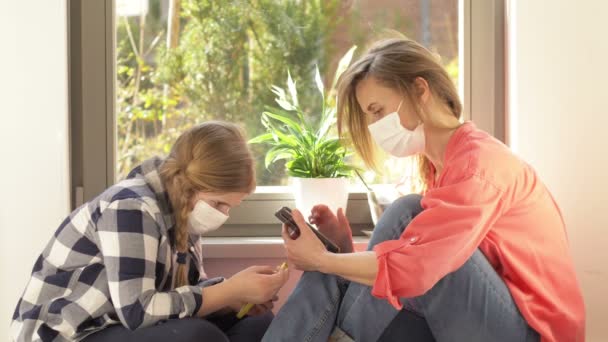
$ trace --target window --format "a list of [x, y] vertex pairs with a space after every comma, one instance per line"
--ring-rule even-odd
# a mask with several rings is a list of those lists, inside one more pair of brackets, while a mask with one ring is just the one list
[[[275, 95], [270, 91], [271, 85], [284, 85], [288, 69], [298, 86], [300, 103], [313, 123], [317, 118], [319, 98], [314, 82], [314, 68], [318, 65], [324, 80], [332, 80], [338, 59], [355, 44], [361, 53], [368, 44], [389, 30], [397, 31], [417, 40], [437, 52], [457, 83], [458, 75], [458, 2], [451, 0], [396, 0], [379, 2], [375, 0], [334, 1], [229, 1], [220, 3], [207, 0], [161, 1], [122, 0], [117, 2], [116, 31], [116, 66], [117, 78], [116, 121], [117, 127], [116, 180], [122, 179], [134, 166], [152, 155], [168, 153], [172, 143], [182, 131], [196, 123], [212, 119], [228, 120], [240, 123], [251, 138], [265, 131], [259, 119], [265, 106], [274, 104]], [[273, 165], [268, 171], [264, 166], [265, 146], [254, 145], [259, 185], [287, 185], [283, 164]], [[387, 160], [387, 170], [393, 171], [381, 176], [368, 175], [368, 180], [378, 182], [394, 182], [407, 168], [408, 161]]]
[[[419, 41], [440, 55], [462, 94], [466, 118], [473, 118], [479, 126], [497, 135], [501, 135], [503, 88], [502, 44], [504, 0], [337, 0], [333, 1], [269, 0], [242, 1], [180, 0], [106, 0], [98, 2], [70, 0], [70, 82], [72, 142], [72, 184], [75, 190], [74, 206], [93, 197], [121, 177], [148, 156], [167, 153], [172, 143], [185, 127], [210, 119], [224, 119], [240, 123], [251, 138], [261, 132], [260, 114], [264, 106], [275, 101], [270, 85], [284, 85], [288, 69], [303, 94], [300, 102], [308, 104], [309, 119], [315, 120], [313, 67], [318, 66], [326, 84], [331, 80], [338, 60], [354, 44], [360, 54], [367, 44], [393, 29]], [[258, 163], [258, 184], [263, 186], [231, 216], [230, 225], [254, 227], [251, 234], [277, 234], [265, 230], [273, 222], [271, 210], [293, 199], [283, 188], [273, 186], [288, 184], [280, 164], [266, 170], [263, 163], [264, 149], [256, 145], [254, 150]], [[412, 163], [408, 160], [387, 159], [386, 169], [390, 171], [382, 175], [366, 174], [367, 180], [378, 183], [398, 183], [404, 174], [411, 175]], [[364, 194], [353, 193], [349, 205], [349, 219], [369, 227]]]

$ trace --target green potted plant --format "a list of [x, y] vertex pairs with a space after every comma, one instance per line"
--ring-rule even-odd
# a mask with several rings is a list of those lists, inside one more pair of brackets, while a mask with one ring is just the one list
[[305, 119], [305, 114], [299, 104], [296, 85], [288, 71], [287, 89], [272, 85], [272, 92], [277, 96], [275, 100], [279, 107], [267, 106], [260, 119], [267, 131], [248, 142], [252, 144], [267, 144], [271, 146], [265, 157], [266, 168], [280, 160], [285, 160], [286, 173], [290, 176], [297, 208], [307, 215], [315, 204], [325, 204], [335, 213], [339, 207], [346, 211], [348, 196], [348, 179], [355, 167], [344, 161], [351, 153], [335, 135], [336, 111], [336, 96], [335, 87], [339, 77], [349, 65], [356, 47], [353, 46], [340, 60], [331, 88], [326, 92], [318, 68], [315, 74], [315, 81], [322, 103], [319, 122], [315, 127]]

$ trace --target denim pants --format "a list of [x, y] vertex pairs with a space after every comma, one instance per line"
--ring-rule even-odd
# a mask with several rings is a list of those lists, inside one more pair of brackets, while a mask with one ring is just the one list
[[111, 326], [84, 338], [83, 342], [182, 342], [196, 342], [200, 341], [207, 342], [259, 342], [274, 316], [269, 312], [263, 315], [252, 317], [246, 317], [240, 320], [236, 318], [234, 313], [204, 319], [195, 317], [168, 320], [155, 325], [132, 331], [120, 324]]
[[[357, 342], [405, 340], [410, 341], [539, 341], [539, 336], [527, 323], [516, 306], [507, 287], [481, 252], [477, 250], [461, 268], [447, 275], [425, 294], [415, 298], [403, 298], [404, 309], [398, 311], [386, 301], [372, 296], [370, 287], [347, 281], [337, 276], [315, 272], [305, 272], [294, 290], [271, 324], [262, 341], [274, 342], [285, 341], [327, 341], [336, 325]], [[398, 239], [411, 220], [422, 211], [419, 195], [408, 195], [397, 200], [385, 211], [374, 230], [368, 249], [383, 241]]]

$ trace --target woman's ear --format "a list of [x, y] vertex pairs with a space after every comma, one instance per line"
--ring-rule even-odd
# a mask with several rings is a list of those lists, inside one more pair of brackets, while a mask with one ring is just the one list
[[414, 84], [419, 101], [420, 105], [423, 106], [427, 103], [431, 95], [430, 87], [429, 87], [428, 83], [425, 79], [421, 77], [417, 77], [414, 82]]

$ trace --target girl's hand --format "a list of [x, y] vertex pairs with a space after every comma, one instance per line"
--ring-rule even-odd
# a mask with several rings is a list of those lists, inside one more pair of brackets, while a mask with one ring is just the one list
[[[272, 310], [274, 307], [274, 302], [278, 301], [278, 296], [275, 295], [271, 300], [261, 304], [256, 304], [248, 311], [247, 316], [256, 316], [261, 315], [267, 312]], [[246, 302], [235, 302], [228, 307], [232, 312], [236, 313], [240, 311], [243, 306], [247, 304]]]
[[240, 311], [240, 306], [244, 303], [260, 304], [265, 308], [272, 308], [271, 304], [275, 299], [278, 292], [288, 279], [289, 273], [288, 269], [277, 270], [273, 267], [269, 266], [252, 266], [241, 271], [225, 281], [232, 287], [235, 298], [230, 306], [232, 308], [239, 308], [235, 310]]
[[336, 216], [326, 205], [321, 204], [313, 207], [309, 218], [309, 222], [316, 225], [320, 232], [339, 246], [342, 253], [350, 253], [354, 251], [353, 245], [352, 232], [350, 225], [341, 207], [339, 208]]
[[260, 304], [256, 304], [247, 314], [247, 316], [256, 316], [264, 314], [267, 312], [272, 310], [274, 306], [274, 301], [278, 300], [278, 296], [277, 299], [275, 299], [266, 303]]
[[282, 236], [289, 261], [295, 265], [297, 269], [307, 271], [318, 271], [322, 262], [324, 256], [329, 253], [321, 242], [314, 233], [313, 233], [305, 222], [300, 210], [294, 209], [292, 213], [293, 218], [300, 230], [300, 235], [296, 240], [292, 240], [287, 233], [286, 226], [283, 224]]

